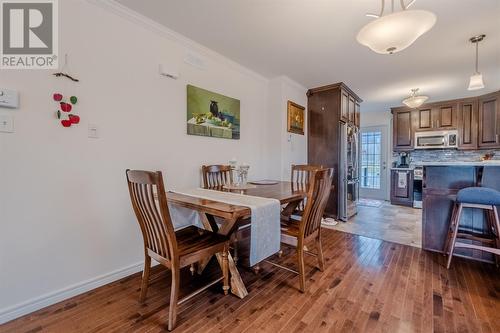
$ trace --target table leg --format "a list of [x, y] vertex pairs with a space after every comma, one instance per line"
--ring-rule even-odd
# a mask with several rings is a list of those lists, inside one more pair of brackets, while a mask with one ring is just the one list
[[[231, 278], [230, 280], [231, 284], [231, 292], [238, 297], [243, 298], [249, 294], [243, 282], [240, 274], [235, 263], [233, 257], [229, 252], [228, 257], [229, 270]], [[205, 213], [199, 212], [200, 219], [205, 229], [212, 231], [213, 230], [210, 221]], [[233, 226], [236, 221], [227, 221], [222, 227], [219, 231], [222, 234], [227, 235]], [[208, 258], [201, 261], [198, 266], [198, 272], [201, 273], [204, 269], [208, 263], [211, 258]], [[216, 254], [216, 257], [222, 269], [222, 254]]]
[[281, 213], [281, 216], [287, 218], [287, 220], [291, 216], [302, 200], [302, 199], [300, 200], [291, 202], [286, 205], [283, 209]]

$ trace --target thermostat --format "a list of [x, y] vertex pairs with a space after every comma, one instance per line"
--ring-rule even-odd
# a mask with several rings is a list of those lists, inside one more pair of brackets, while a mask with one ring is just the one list
[[9, 108], [14, 108], [14, 109], [19, 107], [19, 95], [17, 91], [9, 90], [0, 88], [0, 107]]

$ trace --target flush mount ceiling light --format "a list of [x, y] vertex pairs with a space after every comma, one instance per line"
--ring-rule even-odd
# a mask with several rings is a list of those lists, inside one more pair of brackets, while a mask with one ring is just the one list
[[417, 95], [419, 89], [417, 88], [411, 90], [411, 96], [407, 98], [402, 101], [402, 103], [411, 108], [416, 108], [420, 106], [427, 101], [429, 97], [427, 96], [421, 95]]
[[483, 34], [481, 35], [475, 36], [471, 38], [470, 37], [470, 42], [476, 45], [476, 49], [475, 68], [475, 72], [470, 78], [468, 89], [469, 90], [478, 90], [483, 88], [486, 86], [484, 86], [482, 74], [478, 71], [478, 44], [487, 36]]
[[375, 52], [382, 54], [392, 54], [403, 50], [408, 47], [413, 43], [422, 35], [431, 29], [434, 25], [436, 21], [436, 15], [431, 12], [423, 10], [407, 10], [416, 0], [411, 1], [406, 5], [404, 0], [399, 0], [402, 10], [398, 12], [394, 12], [394, 0], [391, 0], [391, 8], [392, 12], [384, 16], [385, 0], [382, 0], [381, 10], [378, 15], [369, 13], [366, 16], [377, 18], [363, 27], [359, 32], [356, 38], [359, 43], [368, 47]]

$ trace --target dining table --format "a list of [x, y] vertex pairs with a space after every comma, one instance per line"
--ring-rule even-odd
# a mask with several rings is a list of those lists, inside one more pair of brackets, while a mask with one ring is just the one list
[[[238, 229], [239, 222], [250, 218], [251, 212], [249, 207], [230, 204], [218, 201], [200, 198], [170, 191], [167, 194], [168, 203], [196, 211], [199, 215], [204, 228], [222, 235], [229, 237]], [[243, 190], [230, 190], [239, 194], [272, 199], [279, 200], [282, 206], [281, 215], [285, 219], [290, 217], [299, 204], [307, 197], [307, 191], [305, 188], [298, 186], [294, 183], [286, 181], [277, 181], [271, 184], [261, 185], [255, 185]], [[231, 293], [241, 298], [247, 297], [248, 293], [237, 267], [234, 259], [229, 253], [228, 257], [229, 263]], [[222, 264], [222, 255], [218, 253], [216, 256], [220, 266]], [[229, 191], [224, 187], [219, 187], [212, 190]]]

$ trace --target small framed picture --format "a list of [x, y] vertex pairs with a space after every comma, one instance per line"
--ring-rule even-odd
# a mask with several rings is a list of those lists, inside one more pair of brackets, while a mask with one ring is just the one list
[[304, 135], [304, 123], [305, 115], [304, 117], [305, 107], [299, 105], [291, 101], [288, 101], [287, 108], [287, 117], [288, 121], [287, 122], [288, 132]]

